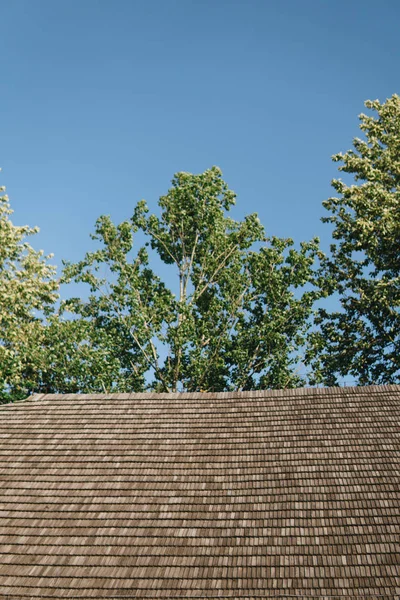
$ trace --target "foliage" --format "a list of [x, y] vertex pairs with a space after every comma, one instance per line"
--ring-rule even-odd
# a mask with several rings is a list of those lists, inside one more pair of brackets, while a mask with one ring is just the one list
[[333, 180], [332, 184], [338, 195], [323, 203], [330, 215], [322, 220], [332, 224], [334, 243], [331, 247], [331, 257], [325, 261], [326, 292], [339, 294], [342, 310], [330, 313], [321, 309], [317, 319], [320, 329], [313, 335], [309, 358], [314, 361], [320, 378], [328, 385], [336, 384], [339, 376], [351, 375], [361, 384], [400, 382], [400, 131], [400, 96], [394, 95], [383, 104], [378, 101], [366, 101], [365, 106], [375, 112], [374, 116], [360, 115], [361, 127], [366, 139], [354, 138], [354, 150], [333, 156], [333, 160], [342, 163], [338, 170], [352, 175], [355, 181], [349, 186], [339, 179]]
[[[107, 215], [98, 219], [93, 237], [97, 247], [76, 264], [66, 263], [62, 281], [86, 284], [90, 291], [87, 298], [69, 298], [56, 313], [58, 284], [48, 256], [34, 250], [25, 240], [38, 229], [14, 226], [10, 219], [12, 212], [6, 195], [0, 196], [0, 402], [25, 397], [29, 392], [188, 391], [220, 391], [294, 387], [317, 382], [336, 386], [342, 377], [351, 377], [361, 384], [400, 382], [400, 96], [394, 95], [384, 103], [366, 101], [370, 115], [359, 115], [364, 138], [354, 138], [354, 149], [334, 156], [340, 171], [353, 177], [348, 184], [337, 178], [331, 183], [337, 194], [323, 203], [329, 214], [321, 220], [332, 225], [333, 241], [329, 258], [322, 255], [316, 238], [295, 249], [292, 240], [268, 236], [255, 213], [237, 222], [228, 215], [235, 202], [235, 194], [229, 189], [217, 167], [198, 175], [181, 172], [175, 175], [170, 191], [159, 199], [159, 214], [151, 214], [145, 201], [138, 202], [131, 219], [115, 225]], [[317, 327], [311, 330], [314, 303], [318, 298], [335, 295], [342, 305], [339, 311], [318, 310], [314, 321]], [[162, 278], [153, 265], [161, 265]]]
[[111, 328], [103, 328], [95, 321], [63, 319], [60, 314], [54, 313], [48, 320], [42, 339], [40, 369], [37, 374], [37, 383], [35, 387], [35, 393], [85, 393], [94, 392], [101, 393], [114, 390], [114, 382], [117, 377], [119, 381], [118, 391], [140, 391], [139, 381], [129, 376], [128, 371], [124, 366], [124, 361], [129, 360], [130, 350], [126, 348], [126, 340], [121, 336], [116, 336]]
[[[82, 282], [90, 285], [89, 299], [73, 298], [64, 303], [63, 308], [74, 316], [75, 327], [89, 332], [86, 343], [90, 345], [94, 335], [101, 336], [113, 366], [103, 387], [108, 390], [150, 389], [162, 391], [187, 391], [294, 387], [304, 384], [304, 378], [296, 371], [317, 292], [311, 285], [314, 281], [313, 265], [318, 251], [318, 240], [302, 243], [299, 250], [294, 249], [292, 239], [265, 238], [264, 230], [255, 213], [240, 221], [233, 220], [227, 214], [235, 202], [235, 195], [223, 180], [219, 169], [215, 167], [199, 175], [181, 172], [175, 175], [170, 191], [159, 200], [161, 215], [150, 214], [145, 201], [138, 202], [131, 219], [116, 226], [107, 215], [98, 219], [93, 237], [99, 244], [99, 249], [89, 252], [78, 264], [66, 264], [63, 282]], [[154, 254], [176, 274], [176, 286], [168, 287], [149, 265]], [[133, 253], [134, 237], [145, 236], [146, 244]], [[83, 379], [80, 384], [87, 392], [92, 385]]]
[[[1, 195], [0, 200], [0, 402], [23, 397], [32, 389], [37, 386], [38, 370], [43, 354], [41, 344], [45, 334], [43, 317], [48, 314], [57, 297], [58, 285], [54, 277], [55, 268], [47, 263], [50, 256], [44, 256], [42, 251], [36, 251], [27, 243], [26, 238], [37, 233], [38, 229], [26, 226], [20, 227], [14, 225], [10, 219], [12, 212], [7, 195]], [[4, 186], [0, 191], [5, 192]]]

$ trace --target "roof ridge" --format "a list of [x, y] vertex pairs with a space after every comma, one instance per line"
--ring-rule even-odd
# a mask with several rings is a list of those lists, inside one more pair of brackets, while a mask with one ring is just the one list
[[133, 399], [160, 400], [167, 399], [171, 400], [185, 398], [191, 399], [212, 398], [217, 400], [229, 399], [277, 397], [312, 396], [354, 394], [383, 393], [393, 391], [400, 390], [400, 384], [377, 384], [365, 386], [311, 387], [276, 389], [236, 391], [212, 392], [143, 392], [121, 393], [117, 392], [103, 393], [77, 393], [33, 394], [24, 401], [56, 400], [60, 399], [69, 400], [91, 399], [96, 400], [103, 400], [112, 398], [125, 399]]

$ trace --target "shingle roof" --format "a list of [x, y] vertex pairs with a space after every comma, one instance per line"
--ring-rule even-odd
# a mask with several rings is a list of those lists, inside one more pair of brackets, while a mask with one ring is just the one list
[[253, 599], [298, 597], [393, 598], [400, 593], [400, 386], [206, 394], [45, 395], [0, 408], [0, 598], [198, 598]]

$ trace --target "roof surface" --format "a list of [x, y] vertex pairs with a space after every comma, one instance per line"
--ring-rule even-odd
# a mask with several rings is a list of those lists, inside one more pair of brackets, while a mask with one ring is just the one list
[[364, 387], [211, 394], [144, 394], [40, 396], [0, 408], [0, 598], [238, 598], [301, 597], [393, 598], [400, 593], [400, 386]]

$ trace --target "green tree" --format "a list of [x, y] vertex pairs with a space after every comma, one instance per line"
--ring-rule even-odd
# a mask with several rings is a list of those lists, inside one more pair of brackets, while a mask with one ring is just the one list
[[[0, 402], [25, 397], [30, 391], [38, 386], [38, 375], [43, 358], [42, 344], [45, 334], [45, 317], [51, 310], [57, 298], [58, 283], [55, 278], [55, 268], [47, 263], [50, 256], [44, 256], [42, 251], [36, 251], [27, 243], [26, 238], [36, 233], [39, 229], [26, 226], [20, 227], [14, 225], [10, 219], [12, 212], [7, 195], [1, 195], [0, 200]], [[4, 186], [0, 191], [5, 192]]]
[[[77, 264], [66, 264], [63, 282], [82, 282], [91, 286], [88, 300], [73, 297], [63, 304], [63, 310], [72, 313], [77, 325], [90, 328], [89, 341], [97, 331], [107, 340], [104, 345], [114, 365], [103, 387], [108, 390], [150, 389], [162, 391], [185, 391], [296, 387], [305, 383], [304, 376], [299, 373], [304, 341], [317, 291], [310, 284], [314, 283], [313, 267], [318, 250], [318, 239], [302, 243], [299, 250], [294, 249], [292, 239], [265, 238], [265, 232], [256, 214], [249, 215], [240, 223], [227, 215], [235, 201], [235, 195], [223, 180], [219, 169], [215, 167], [199, 175], [181, 172], [175, 175], [171, 189], [159, 200], [160, 216], [150, 213], [145, 201], [138, 202], [131, 219], [116, 226], [107, 215], [98, 219], [93, 237], [99, 247]], [[149, 265], [155, 256], [176, 275], [176, 285], [167, 286]], [[144, 238], [145, 242], [134, 254], [134, 237]], [[92, 384], [82, 380], [81, 384], [87, 391]]]
[[104, 327], [99, 319], [78, 319], [64, 318], [58, 311], [48, 317], [39, 351], [40, 359], [37, 363], [35, 393], [76, 393], [103, 392], [115, 390], [131, 392], [143, 389], [144, 379], [132, 374], [132, 349], [128, 347], [129, 341], [120, 333], [118, 320]]
[[338, 195], [323, 203], [330, 214], [322, 221], [333, 224], [333, 240], [330, 258], [325, 260], [324, 269], [326, 292], [339, 294], [341, 310], [333, 312], [321, 309], [316, 320], [320, 330], [313, 334], [308, 360], [313, 361], [319, 378], [330, 386], [336, 384], [339, 377], [349, 375], [361, 384], [400, 382], [400, 130], [400, 96], [394, 95], [382, 104], [378, 101], [367, 101], [364, 105], [373, 112], [369, 115], [361, 114], [360, 118], [364, 139], [354, 138], [354, 150], [333, 156], [333, 161], [341, 163], [339, 171], [350, 174], [354, 181], [349, 185], [338, 179], [333, 180], [332, 184]]

